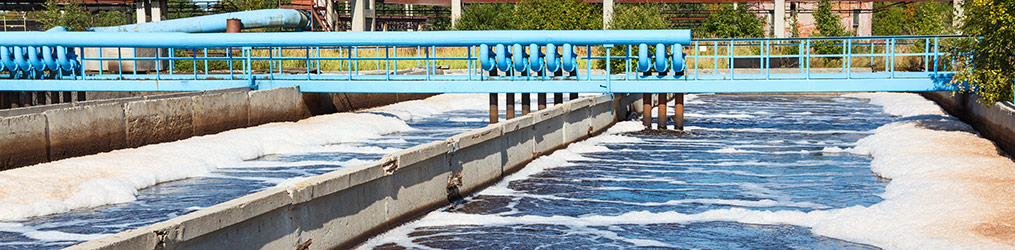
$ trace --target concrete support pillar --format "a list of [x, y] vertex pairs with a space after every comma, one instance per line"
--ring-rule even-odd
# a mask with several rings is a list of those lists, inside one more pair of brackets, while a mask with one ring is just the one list
[[603, 17], [603, 29], [609, 29], [609, 24], [612, 20], [614, 9], [614, 1], [612, 0], [603, 0], [603, 11], [602, 9]]
[[563, 93], [554, 93], [554, 104], [557, 105], [562, 104], [563, 102]]
[[653, 105], [652, 104], [652, 94], [648, 93], [644, 93], [642, 99], [643, 105], [642, 116], [643, 114], [642, 122], [646, 129], [651, 129], [652, 119], [652, 115], [651, 113]]
[[774, 36], [778, 38], [783, 38], [787, 37], [786, 32], [786, 0], [775, 0], [774, 11], [773, 26], [774, 32]]
[[506, 93], [506, 96], [505, 101], [506, 105], [505, 109], [506, 111], [506, 115], [505, 119], [508, 120], [515, 118], [515, 94], [513, 93]]
[[490, 93], [489, 96], [489, 106], [490, 104], [489, 110], [490, 114], [489, 115], [490, 124], [493, 124], [498, 123], [499, 114], [498, 101], [498, 94], [496, 93]]
[[458, 19], [460, 19], [462, 15], [463, 11], [463, 5], [462, 0], [451, 0], [451, 24], [453, 28], [457, 23]]
[[547, 94], [545, 93], [538, 93], [537, 96], [537, 108], [538, 110], [542, 110], [546, 109], [547, 105]]
[[569, 98], [569, 100], [574, 100], [579, 98], [579, 94], [577, 93], [570, 93]]
[[522, 116], [529, 114], [531, 111], [531, 94], [529, 93], [521, 93], [521, 108], [522, 106], [521, 115], [524, 115]]
[[151, 14], [150, 12], [152, 22], [156, 22], [164, 20], [167, 18], [167, 4], [166, 0], [151, 0]]
[[135, 5], [136, 23], [146, 23], [147, 21], [147, 17], [148, 15], [146, 10], [148, 5], [145, 0], [136, 0]]
[[657, 96], [658, 101], [657, 106], [657, 130], [667, 130], [667, 116], [668, 118], [667, 111], [667, 94], [663, 93], [659, 93]]
[[373, 31], [375, 28], [375, 0], [352, 0], [352, 7], [351, 11], [352, 18], [351, 31]]
[[673, 120], [675, 124], [673, 129], [682, 131], [684, 128], [684, 93], [675, 93], [674, 96], [674, 101], [675, 103]]

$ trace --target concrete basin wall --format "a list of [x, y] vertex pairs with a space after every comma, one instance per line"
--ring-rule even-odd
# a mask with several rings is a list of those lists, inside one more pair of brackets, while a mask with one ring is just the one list
[[69, 249], [328, 249], [352, 247], [370, 236], [478, 190], [517, 170], [535, 158], [605, 130], [638, 106], [640, 95], [618, 95], [581, 98], [521, 117], [456, 135], [443, 141], [435, 141], [386, 155], [380, 160], [364, 165], [342, 169], [307, 179], [291, 186], [268, 189], [162, 222], [73, 246]]
[[947, 91], [938, 91], [936, 92], [921, 92], [923, 96], [935, 102], [950, 114], [973, 126], [975, 130], [985, 137], [993, 141], [1008, 155], [1015, 155], [1015, 105], [1007, 102], [1000, 102], [985, 104], [979, 102], [979, 96], [974, 94], [962, 93], [954, 93]]
[[51, 161], [127, 148], [172, 141], [272, 122], [295, 121], [313, 115], [362, 109], [427, 97], [431, 94], [302, 94], [296, 87], [254, 91], [244, 88], [132, 97], [67, 103], [0, 110], [0, 170], [4, 170]]

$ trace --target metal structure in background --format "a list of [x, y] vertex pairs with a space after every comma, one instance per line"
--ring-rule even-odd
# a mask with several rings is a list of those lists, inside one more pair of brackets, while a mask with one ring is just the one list
[[[258, 89], [297, 86], [304, 92], [429, 93], [471, 92], [476, 93], [647, 93], [913, 91], [948, 90], [953, 66], [947, 59], [952, 49], [943, 45], [960, 36], [932, 36], [724, 39], [691, 40], [689, 30], [609, 30], [605, 31], [453, 31], [431, 32], [253, 33], [215, 34], [155, 33], [35, 32], [0, 32], [0, 60], [5, 74], [0, 75], [0, 91], [194, 91], [239, 87]], [[130, 48], [157, 48], [167, 51], [168, 56], [107, 53]], [[110, 65], [113, 70], [85, 71], [79, 66], [89, 62]], [[165, 65], [149, 71], [126, 67], [142, 61]], [[51, 67], [65, 65], [57, 52], [62, 48], [69, 48], [64, 58], [77, 64], [76, 68]], [[98, 56], [83, 56], [73, 52], [96, 47], [103, 47]], [[463, 69], [459, 74], [441, 74], [445, 65]], [[419, 68], [422, 74], [406, 74], [402, 69]], [[605, 70], [594, 69], [596, 65], [607, 65]], [[57, 66], [45, 58], [56, 58]]]

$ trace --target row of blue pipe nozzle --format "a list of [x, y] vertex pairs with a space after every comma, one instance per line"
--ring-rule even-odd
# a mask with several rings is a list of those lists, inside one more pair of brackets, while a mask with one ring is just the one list
[[[507, 71], [513, 70], [521, 72], [533, 71], [538, 72], [545, 70], [549, 72], [555, 72], [559, 70], [566, 72], [574, 72], [577, 68], [577, 55], [574, 50], [575, 46], [568, 44], [562, 44], [558, 53], [558, 46], [552, 43], [544, 46], [545, 52], [540, 45], [534, 44], [527, 45], [528, 51], [524, 50], [523, 44], [513, 44], [510, 49], [505, 44], [495, 44], [492, 49], [488, 44], [479, 45], [479, 59], [481, 63], [481, 67], [485, 72], [494, 70]], [[655, 44], [655, 53], [649, 55], [649, 46], [645, 44], [638, 44], [638, 61], [637, 70], [641, 72], [648, 72], [654, 69], [657, 72], [665, 72], [672, 70], [679, 73], [685, 69], [683, 46], [679, 44], [670, 45], [670, 53], [666, 49], [666, 44]]]
[[[39, 47], [27, 46], [0, 46], [0, 71], [9, 71], [11, 76], [20, 75], [17, 73], [33, 73], [45, 71], [45, 70], [71, 72], [80, 66], [77, 60], [77, 56], [73, 52], [62, 46], [43, 46]], [[49, 32], [66, 32], [65, 28], [61, 26], [56, 26], [46, 31]]]
[[0, 71], [20, 72], [41, 71], [47, 70], [54, 71], [62, 70], [68, 72], [78, 68], [78, 63], [76, 59], [76, 55], [63, 46], [58, 46], [54, 48], [49, 46], [35, 47], [30, 46], [26, 47], [14, 46], [10, 47], [6, 46], [0, 46]]

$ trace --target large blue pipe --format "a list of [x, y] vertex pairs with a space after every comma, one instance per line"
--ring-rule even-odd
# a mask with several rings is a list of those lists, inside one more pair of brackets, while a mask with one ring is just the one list
[[297, 10], [287, 9], [263, 9], [219, 14], [146, 23], [106, 27], [95, 27], [89, 28], [89, 30], [99, 32], [171, 32], [202, 33], [225, 32], [227, 25], [227, 19], [235, 18], [241, 20], [244, 29], [257, 28], [278, 27], [306, 29], [310, 22], [306, 15]]
[[81, 47], [131, 47], [154, 48], [199, 48], [222, 47], [263, 46], [471, 46], [483, 44], [568, 44], [578, 46], [612, 44], [622, 45], [637, 44], [689, 44], [691, 37], [690, 30], [606, 30], [584, 31], [542, 31], [516, 30], [514, 31], [441, 31], [419, 32], [310, 32], [288, 33], [216, 33], [198, 34], [173, 32], [145, 33], [124, 32], [115, 34], [95, 32], [0, 32], [0, 45], [9, 46], [52, 46]]

